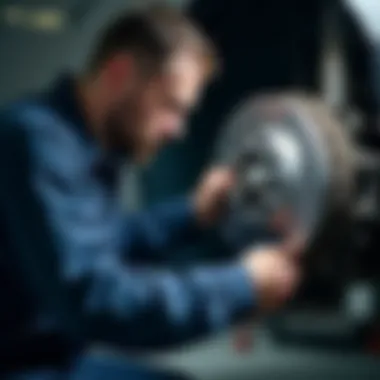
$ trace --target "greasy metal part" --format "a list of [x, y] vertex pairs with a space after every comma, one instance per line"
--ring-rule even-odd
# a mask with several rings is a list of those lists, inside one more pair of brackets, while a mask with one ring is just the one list
[[351, 216], [351, 205], [354, 198], [355, 168], [355, 151], [345, 130], [335, 118], [327, 106], [319, 99], [302, 94], [269, 94], [248, 100], [235, 112], [222, 133], [217, 150], [217, 162], [235, 166], [237, 184], [231, 197], [231, 218], [236, 225], [243, 226], [254, 235], [254, 231], [265, 231], [271, 237], [272, 221], [276, 215], [284, 211], [289, 213], [296, 227], [303, 231], [311, 247], [318, 247], [327, 240], [332, 247], [331, 239], [338, 237], [349, 223]]

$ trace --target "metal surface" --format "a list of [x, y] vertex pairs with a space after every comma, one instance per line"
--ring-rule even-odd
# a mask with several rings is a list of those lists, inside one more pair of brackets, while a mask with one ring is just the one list
[[379, 21], [380, 13], [380, 2], [377, 0], [343, 0], [342, 2], [344, 6], [348, 9], [352, 16], [356, 19], [369, 42], [372, 44], [378, 44], [380, 40], [380, 25]]
[[312, 246], [325, 240], [338, 234], [337, 227], [341, 232], [351, 217], [351, 202], [354, 196], [354, 150], [344, 129], [320, 100], [302, 95], [284, 94], [273, 94], [249, 100], [235, 112], [223, 131], [217, 147], [217, 163], [234, 165], [237, 176], [237, 184], [231, 196], [231, 206], [230, 225], [239, 229], [243, 228], [252, 236], [257, 236], [253, 231], [259, 231], [266, 236], [273, 236], [272, 222], [279, 213], [285, 212], [290, 214], [295, 225], [302, 230]]

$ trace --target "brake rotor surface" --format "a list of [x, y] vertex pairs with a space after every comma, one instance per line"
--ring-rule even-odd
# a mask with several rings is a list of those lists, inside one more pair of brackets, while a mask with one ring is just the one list
[[241, 230], [257, 239], [257, 231], [263, 236], [271, 236], [275, 234], [273, 222], [276, 217], [284, 212], [291, 217], [291, 223], [303, 233], [308, 240], [309, 244], [318, 245], [339, 235], [350, 220], [351, 203], [354, 195], [354, 150], [347, 132], [324, 103], [317, 98], [294, 94], [274, 94], [250, 99], [238, 108], [224, 128], [217, 144], [217, 163], [234, 166], [237, 183], [231, 195], [229, 225]]

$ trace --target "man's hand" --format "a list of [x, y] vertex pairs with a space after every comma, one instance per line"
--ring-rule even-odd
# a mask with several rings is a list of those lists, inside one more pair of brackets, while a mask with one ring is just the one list
[[[299, 263], [300, 255], [303, 251], [304, 245], [303, 241], [297, 236], [292, 236], [283, 245], [249, 249], [243, 257], [243, 263], [250, 274], [254, 285], [255, 294], [257, 294], [259, 311], [268, 312], [280, 307], [294, 295], [301, 278], [301, 269]], [[237, 327], [234, 335], [234, 345], [237, 351], [241, 353], [247, 352], [252, 348], [253, 342], [253, 323], [248, 323]]]
[[300, 256], [304, 248], [304, 244], [301, 238], [297, 236], [291, 236], [283, 244], [259, 248], [249, 249], [242, 258], [243, 264], [251, 276], [257, 298], [259, 310], [266, 312], [280, 307], [292, 297], [298, 286], [301, 277]]
[[226, 209], [229, 193], [234, 183], [234, 180], [232, 171], [226, 168], [215, 168], [206, 173], [202, 178], [193, 196], [196, 211], [198, 220], [203, 227], [210, 227], [219, 221]]

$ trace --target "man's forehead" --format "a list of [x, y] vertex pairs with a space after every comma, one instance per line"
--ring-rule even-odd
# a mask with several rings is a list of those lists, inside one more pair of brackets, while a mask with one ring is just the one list
[[167, 69], [168, 73], [180, 73], [187, 70], [192, 70], [201, 73], [202, 71], [202, 63], [198, 56], [191, 52], [186, 52], [174, 54], [169, 60], [167, 65]]
[[174, 90], [185, 92], [193, 92], [198, 90], [202, 86], [204, 78], [201, 63], [196, 58], [190, 54], [184, 54], [174, 58], [169, 62], [164, 74], [164, 80], [168, 86]]

